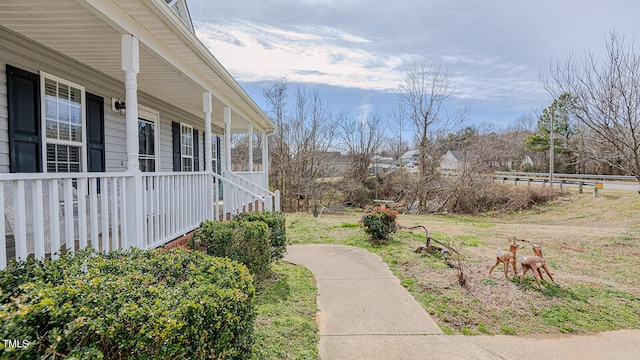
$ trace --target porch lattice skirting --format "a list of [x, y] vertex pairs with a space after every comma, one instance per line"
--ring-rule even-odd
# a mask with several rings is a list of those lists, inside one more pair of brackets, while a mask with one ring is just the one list
[[[74, 251], [88, 247], [103, 251], [134, 247], [147, 249], [161, 246], [194, 230], [205, 220], [226, 220], [242, 212], [265, 210], [272, 211], [280, 208], [278, 191], [272, 192], [233, 173], [229, 179], [211, 172], [190, 173], [105, 173], [43, 174], [0, 174], [0, 204], [4, 204], [4, 216], [0, 221], [0, 269], [6, 268], [11, 258], [22, 259], [29, 257], [56, 259], [62, 251]], [[130, 200], [134, 194], [142, 194], [142, 206]], [[136, 238], [130, 234], [141, 234], [142, 238]], [[142, 213], [132, 216], [137, 210]], [[132, 221], [137, 218], [143, 221]]]

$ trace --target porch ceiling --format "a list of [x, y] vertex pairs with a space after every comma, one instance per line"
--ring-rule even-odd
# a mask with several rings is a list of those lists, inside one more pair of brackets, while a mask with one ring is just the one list
[[257, 131], [272, 129], [273, 125], [258, 107], [171, 10], [163, 0], [1, 0], [0, 5], [0, 25], [122, 82], [125, 75], [121, 68], [121, 34], [132, 33], [140, 39], [140, 72], [138, 76], [138, 89], [186, 111], [202, 119], [202, 93], [205, 88], [214, 94], [212, 121], [219, 126], [223, 126], [223, 109], [226, 103], [232, 108], [232, 132], [245, 132], [249, 124], [253, 123]]

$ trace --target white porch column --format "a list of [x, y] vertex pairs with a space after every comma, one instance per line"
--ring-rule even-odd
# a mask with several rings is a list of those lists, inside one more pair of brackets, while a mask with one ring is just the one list
[[127, 167], [127, 171], [139, 171], [138, 117], [137, 84], [137, 75], [139, 72], [139, 43], [137, 38], [129, 34], [125, 34], [121, 36], [122, 42], [122, 68], [125, 73], [125, 99], [126, 113], [125, 117], [126, 123], [126, 137]]
[[217, 184], [213, 176], [212, 157], [211, 126], [212, 102], [212, 94], [208, 91], [203, 91], [203, 108], [205, 124], [205, 142], [204, 146], [205, 150], [205, 170], [208, 174], [208, 184], [206, 187], [205, 199], [206, 209], [206, 213], [205, 215], [207, 219], [214, 219], [214, 215], [215, 211], [213, 207], [217, 205], [217, 201], [214, 201], [214, 196], [215, 190], [214, 188]]
[[204, 155], [205, 163], [205, 169], [208, 173], [213, 171], [212, 164], [212, 146], [211, 137], [212, 133], [211, 129], [212, 99], [212, 93], [206, 90], [203, 94], [203, 108], [205, 124], [205, 157]]
[[226, 170], [230, 175], [231, 171], [231, 109], [228, 105], [224, 109], [225, 136], [225, 156]]
[[262, 161], [263, 167], [265, 189], [269, 189], [269, 166], [268, 145], [269, 137], [266, 131], [261, 134], [262, 150]]
[[[248, 132], [249, 137], [248, 150], [248, 170], [251, 175], [253, 172], [253, 125], [249, 123]], [[250, 175], [252, 181], [254, 181], [253, 177], [254, 176]]]
[[144, 248], [145, 243], [143, 227], [145, 223], [143, 211], [143, 183], [142, 174], [139, 168], [138, 120], [137, 77], [139, 70], [139, 43], [137, 38], [130, 34], [122, 34], [121, 39], [121, 52], [122, 68], [125, 74], [126, 138], [127, 164], [127, 173], [133, 176], [126, 179], [126, 191], [127, 197], [123, 204], [126, 208], [127, 224], [127, 232], [123, 237], [123, 248], [133, 247]]

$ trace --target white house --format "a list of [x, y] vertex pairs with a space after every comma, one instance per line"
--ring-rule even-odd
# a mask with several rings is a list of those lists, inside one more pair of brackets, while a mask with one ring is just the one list
[[0, 222], [0, 269], [7, 267], [7, 259], [52, 256], [61, 248], [72, 251], [88, 246], [103, 250], [135, 246], [145, 248], [160, 246], [195, 229], [202, 220], [227, 218], [238, 212], [260, 209], [279, 209], [279, 194], [268, 190], [268, 166], [260, 172], [233, 173], [230, 164], [230, 137], [232, 133], [261, 134], [263, 164], [268, 164], [267, 135], [274, 130], [274, 125], [196, 36], [184, 0], [1, 0], [0, 5], [0, 204], [4, 204], [4, 217]]
[[409, 163], [417, 163], [420, 156], [419, 150], [412, 150], [405, 152], [399, 159], [401, 165], [405, 165]]
[[450, 150], [441, 157], [440, 162], [440, 170], [445, 171], [456, 171], [460, 169], [464, 164], [464, 155], [462, 152]]

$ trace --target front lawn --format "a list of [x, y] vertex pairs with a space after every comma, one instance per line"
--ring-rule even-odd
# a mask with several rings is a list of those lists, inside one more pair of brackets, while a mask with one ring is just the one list
[[256, 302], [258, 315], [256, 321], [255, 332], [254, 359], [317, 359], [319, 338], [317, 325], [315, 321], [317, 289], [315, 285], [315, 280], [311, 272], [306, 268], [281, 261], [272, 265], [273, 274], [257, 285], [257, 291]]
[[[392, 236], [389, 244], [377, 246], [371, 244], [363, 230], [357, 226], [361, 213], [325, 214], [318, 218], [302, 214], [289, 215], [287, 219], [289, 243], [334, 243], [362, 247], [379, 255], [400, 279], [404, 285], [433, 317], [445, 332], [460, 334], [536, 334], [587, 333], [618, 329], [640, 329], [640, 229], [638, 219], [640, 199], [637, 194], [620, 192], [595, 199], [588, 194], [570, 196], [559, 201], [514, 214], [473, 216], [453, 215], [427, 216], [399, 215], [398, 222], [403, 225], [425, 225], [434, 238], [458, 246], [465, 256], [464, 267], [468, 281], [465, 287], [458, 285], [456, 271], [446, 265], [440, 254], [424, 256], [412, 252], [425, 242], [424, 231], [401, 230]], [[538, 290], [530, 272], [521, 286], [511, 270], [509, 281], [505, 280], [502, 265], [498, 266], [489, 277], [488, 272], [496, 257], [496, 248], [508, 249], [508, 235], [543, 244], [543, 252], [557, 283], [544, 281], [545, 291]], [[519, 254], [532, 255], [532, 247], [526, 244]]]

